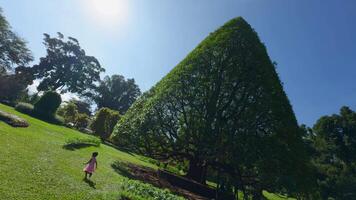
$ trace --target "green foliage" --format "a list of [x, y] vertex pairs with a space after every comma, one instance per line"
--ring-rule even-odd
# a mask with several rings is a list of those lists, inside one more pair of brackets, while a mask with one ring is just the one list
[[77, 107], [78, 113], [85, 114], [89, 116], [91, 116], [91, 104], [89, 102], [85, 101], [83, 101], [76, 99], [74, 99], [74, 98], [70, 100], [69, 103], [73, 103]]
[[34, 107], [32, 104], [21, 102], [19, 102], [15, 107], [16, 110], [23, 113], [30, 115], [34, 114], [33, 113]]
[[120, 118], [120, 114], [116, 111], [112, 110], [108, 108], [100, 108], [102, 109], [98, 110], [94, 117], [91, 124], [90, 125], [91, 130], [93, 131], [95, 135], [99, 136], [103, 139], [108, 139], [112, 133], [114, 127]]
[[27, 89], [26, 89], [28, 85], [32, 84], [32, 77], [31, 75], [24, 72], [22, 73], [17, 73], [9, 75], [0, 75], [0, 101], [7, 102], [8, 102], [13, 105], [23, 96], [27, 94]]
[[[137, 181], [131, 180], [127, 180], [129, 181], [125, 181], [122, 185], [121, 184], [122, 190], [126, 191], [134, 196], [138, 196], [140, 199], [151, 200], [161, 199], [168, 200], [184, 200], [184, 198], [172, 194], [170, 191], [166, 190], [161, 190], [156, 188], [149, 184], [143, 184]], [[135, 199], [136, 197], [132, 198]]]
[[[137, 155], [123, 152], [102, 143], [99, 147], [92, 146], [78, 150], [74, 152], [63, 148], [63, 144], [74, 138], [81, 138], [79, 139], [91, 138], [91, 136], [79, 132], [62, 126], [53, 125], [21, 113], [15, 111], [13, 108], [0, 104], [0, 109], [8, 113], [16, 115], [26, 120], [31, 124], [28, 128], [22, 129], [12, 127], [0, 122], [0, 151], [2, 154], [0, 157], [1, 168], [0, 179], [0, 193], [1, 199], [52, 200], [94, 199], [97, 200], [118, 200], [122, 193], [130, 197], [136, 196], [131, 200], [147, 199], [133, 194], [132, 189], [128, 191], [123, 191], [121, 185], [126, 183], [128, 179], [117, 173], [112, 169], [111, 165], [117, 161], [124, 162], [128, 162], [138, 165], [156, 169], [155, 165], [142, 161], [142, 157]], [[99, 167], [96, 173], [92, 176], [92, 181], [96, 183], [95, 190], [87, 183], [83, 181], [83, 174], [79, 172], [84, 168], [83, 163], [88, 161], [93, 151], [99, 151], [98, 161]], [[286, 199], [276, 196], [269, 200], [281, 200]], [[161, 190], [152, 186], [142, 186], [149, 187], [148, 190]], [[143, 183], [137, 180], [137, 184], [143, 184]]]
[[318, 183], [322, 198], [323, 199], [333, 198], [336, 199], [356, 199], [356, 174], [355, 176], [356, 167], [356, 112], [347, 107], [342, 107], [339, 114], [335, 114], [330, 116], [324, 116], [320, 118], [314, 126], [312, 138], [314, 145], [316, 151], [313, 156], [315, 165], [318, 171]]
[[88, 115], [87, 114], [83, 114], [79, 113], [80, 114], [77, 114], [74, 122], [74, 126], [79, 130], [82, 130], [87, 128], [90, 122], [90, 119]]
[[306, 169], [308, 159], [294, 113], [273, 65], [268, 55], [265, 47], [260, 41], [256, 33], [243, 18], [236, 18], [226, 23], [223, 27], [212, 33], [167, 75], [150, 90], [141, 96], [130, 108], [117, 125], [112, 138], [119, 145], [127, 147], [139, 153], [158, 158], [173, 158], [177, 160], [189, 160], [188, 176], [198, 181], [205, 182], [205, 176], [204, 172], [208, 165], [218, 171], [226, 171], [230, 177], [243, 177], [247, 176], [257, 181], [252, 184], [250, 180], [233, 178], [233, 186], [245, 186], [254, 189], [253, 195], [260, 195], [263, 189], [274, 191], [287, 191], [291, 194], [307, 192], [299, 190], [304, 183], [302, 169]]
[[30, 50], [27, 48], [26, 43], [23, 39], [19, 37], [16, 33], [11, 30], [11, 27], [4, 16], [1, 7], [0, 9], [0, 47], [1, 45], [0, 52], [0, 75], [5, 74], [8, 70], [12, 70], [13, 67], [22, 66], [26, 65], [33, 60]]
[[68, 103], [63, 106], [62, 106], [58, 109], [57, 114], [63, 117], [65, 121], [66, 124], [71, 123], [73, 123], [74, 125], [77, 116], [78, 114], [77, 106], [73, 103]]
[[33, 66], [32, 71], [36, 79], [42, 79], [37, 89], [40, 91], [55, 90], [59, 90], [63, 93], [68, 92], [77, 93], [81, 95], [88, 95], [95, 87], [95, 83], [100, 80], [100, 73], [104, 71], [95, 57], [86, 55], [85, 51], [80, 46], [78, 41], [75, 38], [69, 37], [67, 41], [62, 34], [58, 32], [58, 38], [52, 38], [49, 34], [44, 34], [44, 43], [46, 47], [47, 55], [44, 57], [40, 58], [40, 63]]
[[35, 103], [34, 108], [34, 112], [39, 115], [45, 117], [54, 117], [57, 110], [61, 103], [61, 96], [57, 93], [53, 91], [46, 91], [41, 98]]
[[96, 89], [96, 94], [92, 97], [95, 102], [99, 108], [106, 107], [114, 110], [118, 110], [123, 115], [127, 110], [141, 93], [139, 88], [134, 79], [129, 79], [125, 80], [125, 78], [121, 75], [112, 75], [111, 77], [107, 76], [104, 79]]

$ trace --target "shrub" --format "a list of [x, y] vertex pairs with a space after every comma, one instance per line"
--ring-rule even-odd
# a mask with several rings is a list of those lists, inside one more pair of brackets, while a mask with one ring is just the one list
[[111, 110], [112, 109], [106, 108], [101, 108], [96, 114], [90, 126], [91, 130], [95, 133], [94, 134], [99, 136], [103, 139], [108, 139], [110, 136], [113, 130], [113, 129], [120, 118], [120, 116], [119, 112]]
[[0, 112], [0, 120], [3, 121], [8, 124], [14, 127], [28, 127], [29, 125], [27, 121], [15, 115], [11, 114], [1, 111]]
[[99, 147], [101, 143], [100, 139], [97, 138], [93, 136], [92, 137], [86, 138], [78, 138], [70, 139], [66, 141], [65, 145], [63, 145], [63, 148], [69, 150], [73, 150], [92, 146]]
[[35, 103], [34, 108], [34, 112], [42, 117], [49, 118], [54, 117], [57, 110], [61, 103], [61, 96], [57, 93], [53, 91], [48, 91]]
[[66, 144], [91, 144], [93, 146], [99, 147], [101, 143], [100, 139], [97, 139], [99, 138], [92, 136], [90, 136], [86, 138], [74, 138], [66, 140]]
[[138, 181], [133, 180], [129, 180], [124, 182], [121, 186], [122, 190], [126, 192], [121, 196], [131, 198], [134, 200], [138, 199], [153, 200], [157, 199], [174, 200], [184, 200], [185, 198], [172, 194], [169, 190], [165, 189], [159, 189], [149, 184], [145, 184]]
[[85, 129], [88, 127], [90, 120], [89, 116], [86, 114], [77, 114], [75, 118], [74, 124], [76, 128], [80, 130]]
[[18, 112], [24, 113], [30, 115], [34, 114], [33, 113], [34, 107], [32, 104], [21, 102], [20, 102], [15, 106], [15, 110], [20, 111]]
[[63, 117], [53, 114], [51, 115], [45, 114], [42, 112], [37, 112], [39, 111], [34, 109], [36, 108], [31, 104], [22, 102], [20, 102], [15, 106], [15, 110], [16, 110], [22, 113], [30, 115], [33, 117], [38, 118], [42, 120], [46, 121], [50, 123], [59, 124], [57, 125], [62, 125], [64, 124], [64, 120]]
[[64, 119], [65, 123], [71, 123], [75, 124], [75, 121], [78, 114], [78, 110], [76, 105], [73, 103], [68, 103], [58, 109], [57, 114], [61, 115]]

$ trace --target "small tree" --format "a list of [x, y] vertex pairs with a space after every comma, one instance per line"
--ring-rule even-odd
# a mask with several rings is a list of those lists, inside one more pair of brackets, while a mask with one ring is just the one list
[[59, 109], [58, 109], [57, 113], [64, 118], [66, 124], [71, 123], [75, 123], [76, 118], [78, 114], [78, 110], [76, 105], [73, 103], [70, 103], [66, 104]]
[[78, 129], [80, 130], [85, 129], [87, 128], [90, 122], [90, 119], [88, 115], [86, 114], [82, 114], [80, 113], [76, 115], [74, 126]]
[[108, 108], [101, 108], [96, 114], [90, 126], [91, 130], [95, 133], [93, 134], [100, 136], [103, 140], [109, 138], [112, 132], [114, 127], [120, 118], [120, 116], [119, 112], [112, 110]]
[[61, 96], [57, 93], [53, 91], [49, 91], [45, 93], [44, 94], [39, 100], [39, 101], [35, 103], [34, 108], [35, 113], [44, 117], [54, 117], [57, 110], [61, 103]]

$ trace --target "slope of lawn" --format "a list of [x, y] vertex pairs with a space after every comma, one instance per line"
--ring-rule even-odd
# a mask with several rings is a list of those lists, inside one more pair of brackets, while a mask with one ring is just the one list
[[[102, 144], [98, 147], [89, 147], [72, 150], [63, 149], [63, 145], [70, 139], [91, 137], [77, 131], [64, 127], [50, 124], [17, 112], [13, 108], [0, 104], [0, 110], [14, 114], [27, 120], [31, 125], [27, 128], [14, 128], [0, 121], [0, 199], [24, 199], [28, 200], [49, 199], [73, 200], [76, 199], [101, 199], [118, 200], [121, 193], [136, 193], [127, 189], [133, 189], [139, 185], [138, 190], [146, 191], [148, 188], [152, 188], [157, 195], [163, 195], [168, 191], [156, 189], [152, 186], [141, 183], [137, 181], [128, 181], [129, 179], [117, 173], [111, 166], [115, 161], [131, 162], [135, 164], [156, 168], [157, 167], [145, 161], [142, 157], [123, 152]], [[84, 162], [87, 162], [91, 155], [95, 151], [99, 152], [98, 161], [98, 169], [92, 178], [92, 182], [87, 182], [83, 181], [83, 174]], [[286, 199], [272, 194], [267, 194], [270, 200]], [[183, 199], [169, 195], [171, 200], [178, 199]], [[132, 187], [126, 184], [134, 183]], [[142, 197], [142, 199], [150, 199], [147, 197]]]

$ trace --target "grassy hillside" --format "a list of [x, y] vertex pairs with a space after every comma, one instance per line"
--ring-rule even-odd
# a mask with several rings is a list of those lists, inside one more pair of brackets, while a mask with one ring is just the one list
[[[77, 131], [67, 128], [47, 123], [17, 112], [13, 108], [0, 104], [0, 110], [17, 115], [25, 119], [30, 123], [30, 127], [26, 128], [14, 128], [0, 121], [0, 199], [24, 199], [28, 200], [49, 199], [59, 199], [63, 200], [76, 199], [108, 199], [117, 200], [121, 192], [132, 193], [132, 191], [127, 192], [127, 184], [133, 183], [136, 186], [149, 188], [151, 187], [137, 181], [130, 181], [125, 177], [115, 172], [111, 165], [117, 161], [131, 162], [136, 164], [154, 168], [157, 167], [149, 163], [144, 162], [142, 157], [119, 151], [111, 147], [102, 144], [100, 147], [89, 147], [72, 150], [63, 149], [63, 146], [67, 140], [77, 138], [87, 138], [88, 136]], [[92, 178], [93, 183], [83, 181], [83, 174], [84, 162], [87, 162], [93, 151], [99, 151], [98, 162], [98, 169]], [[158, 190], [153, 188], [157, 194], [166, 194], [166, 190]], [[268, 193], [269, 199], [284, 199]], [[150, 199], [147, 197], [142, 197], [142, 199]], [[171, 199], [179, 199], [175, 197]]]

